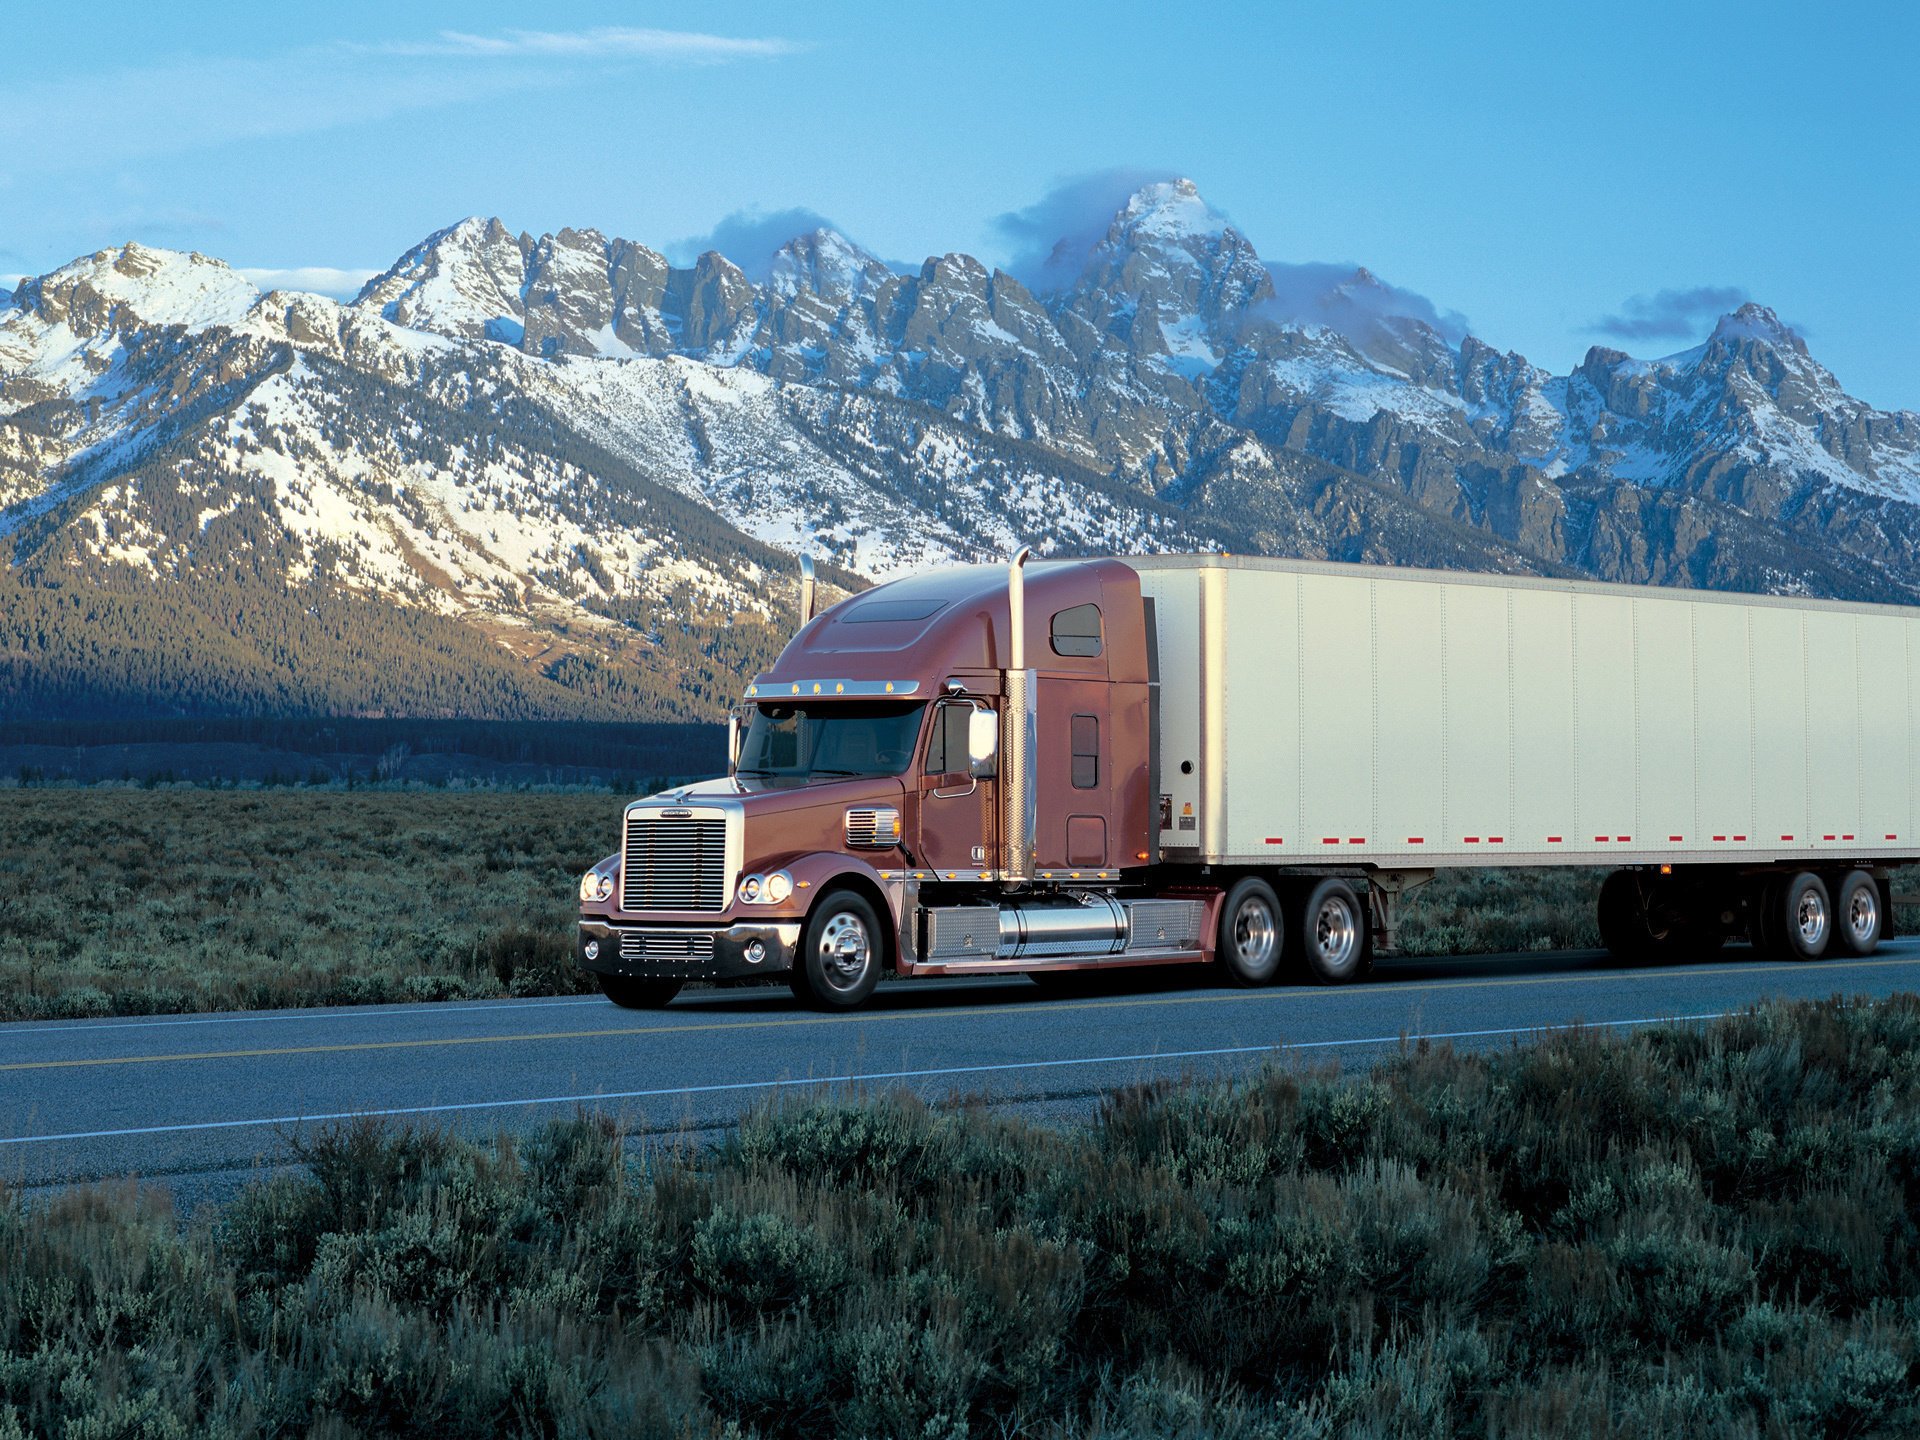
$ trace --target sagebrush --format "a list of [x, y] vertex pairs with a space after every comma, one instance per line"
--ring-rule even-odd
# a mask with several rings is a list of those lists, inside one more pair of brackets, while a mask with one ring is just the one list
[[1920, 999], [1907, 995], [1878, 1004], [1768, 1007], [1706, 1027], [1564, 1034], [1492, 1054], [1415, 1047], [1360, 1077], [1268, 1071], [1244, 1082], [1165, 1085], [1113, 1095], [1095, 1123], [1060, 1130], [895, 1095], [766, 1109], [721, 1147], [626, 1152], [608, 1122], [583, 1116], [526, 1141], [476, 1145], [441, 1134], [356, 1125], [310, 1139], [307, 1175], [259, 1184], [221, 1213], [181, 1226], [158, 1195], [122, 1188], [0, 1206], [0, 1435], [1107, 1437], [1901, 1436], [1920, 1428]]

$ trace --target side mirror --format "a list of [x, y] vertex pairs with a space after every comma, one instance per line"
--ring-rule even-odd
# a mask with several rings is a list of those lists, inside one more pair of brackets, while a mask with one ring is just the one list
[[730, 774], [737, 770], [743, 734], [740, 715], [737, 710], [728, 710], [728, 769]]
[[999, 740], [999, 716], [993, 711], [985, 709], [973, 709], [969, 716], [967, 741], [968, 757], [968, 774], [977, 779], [994, 777], [997, 772], [997, 755]]

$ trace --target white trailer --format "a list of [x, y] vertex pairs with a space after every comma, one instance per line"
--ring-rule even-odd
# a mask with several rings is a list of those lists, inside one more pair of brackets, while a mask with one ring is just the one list
[[1394, 898], [1439, 866], [1615, 866], [1603, 897], [1600, 924], [1612, 948], [1637, 954], [1710, 942], [1744, 931], [1788, 954], [1873, 947], [1888, 916], [1886, 869], [1920, 852], [1914, 685], [1920, 680], [1920, 611], [1877, 605], [1229, 556], [1130, 557], [1153, 615], [1157, 642], [1161, 856], [1221, 869], [1349, 870], [1369, 882], [1376, 939], [1392, 924]]

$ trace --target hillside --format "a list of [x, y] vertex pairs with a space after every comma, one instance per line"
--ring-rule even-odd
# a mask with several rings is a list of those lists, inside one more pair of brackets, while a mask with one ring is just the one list
[[1204, 548], [1904, 601], [1920, 595], [1920, 415], [1879, 412], [1850, 397], [1770, 310], [1744, 305], [1695, 350], [1649, 362], [1597, 347], [1565, 377], [1443, 328], [1370, 273], [1266, 262], [1186, 181], [1142, 187], [1085, 253], [1056, 253], [1057, 287], [1037, 292], [965, 255], [946, 254], [902, 275], [830, 230], [794, 237], [758, 279], [715, 252], [679, 268], [647, 246], [581, 229], [535, 238], [474, 218], [427, 237], [349, 303], [256, 288], [219, 260], [126, 244], [22, 283], [0, 313], [0, 714], [347, 714], [612, 719], [710, 717], [791, 629], [795, 554], [811, 549], [840, 587], [1031, 543], [1042, 553]]

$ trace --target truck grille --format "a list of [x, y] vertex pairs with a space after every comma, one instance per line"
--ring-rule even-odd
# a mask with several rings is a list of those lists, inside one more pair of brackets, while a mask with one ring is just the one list
[[726, 907], [730, 882], [726, 860], [726, 822], [724, 818], [664, 818], [642, 812], [627, 816], [623, 853], [621, 906], [627, 912], [666, 911], [720, 911]]
[[632, 960], [654, 958], [695, 959], [710, 960], [714, 953], [714, 936], [710, 933], [645, 930], [624, 930], [620, 932], [621, 959]]

